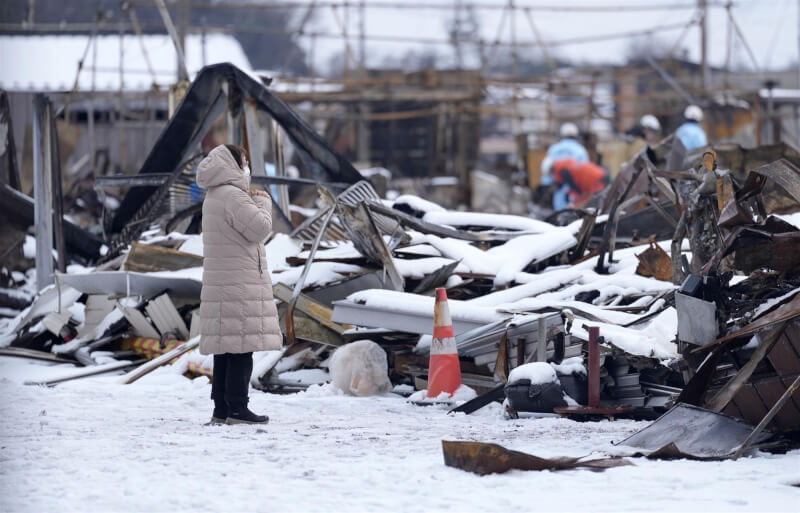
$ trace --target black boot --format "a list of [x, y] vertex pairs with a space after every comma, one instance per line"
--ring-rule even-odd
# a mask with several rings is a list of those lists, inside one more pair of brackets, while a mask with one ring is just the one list
[[269, 420], [268, 416], [262, 415], [258, 415], [249, 410], [246, 402], [234, 402], [232, 403], [228, 403], [228, 416], [225, 422], [230, 425], [233, 424], [266, 424]]
[[227, 354], [228, 364], [226, 376], [225, 397], [228, 408], [227, 424], [262, 424], [268, 422], [268, 417], [255, 414], [247, 408], [249, 387], [252, 370], [252, 353], [242, 353], [240, 354]]
[[215, 406], [213, 411], [211, 420], [208, 424], [224, 424], [228, 416], [228, 408], [227, 403], [223, 400], [215, 399], [214, 402]]
[[214, 356], [214, 371], [212, 377], [211, 397], [214, 402], [214, 408], [211, 419], [207, 425], [220, 424], [224, 424], [228, 415], [228, 408], [225, 400], [228, 362], [228, 355], [224, 354], [218, 354]]

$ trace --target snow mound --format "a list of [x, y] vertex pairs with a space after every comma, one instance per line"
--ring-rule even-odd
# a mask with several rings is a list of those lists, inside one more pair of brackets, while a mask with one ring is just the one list
[[583, 363], [583, 357], [579, 356], [568, 358], [563, 360], [561, 364], [551, 363], [550, 364], [558, 375], [562, 375], [567, 376], [576, 374], [587, 375], [587, 371]]
[[544, 384], [558, 381], [555, 369], [549, 364], [545, 362], [534, 362], [515, 367], [510, 373], [508, 377], [508, 384], [522, 380], [529, 380], [531, 384]]
[[476, 391], [466, 385], [463, 384], [451, 395], [444, 391], [434, 398], [427, 397], [427, 389], [420, 390], [408, 397], [408, 402], [421, 403], [430, 403], [432, 404], [445, 402], [448, 403], [462, 403], [473, 399], [478, 396]]

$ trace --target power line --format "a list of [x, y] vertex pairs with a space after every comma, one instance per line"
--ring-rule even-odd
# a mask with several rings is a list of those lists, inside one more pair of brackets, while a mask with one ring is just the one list
[[[508, 47], [514, 46], [527, 47], [541, 46], [542, 42], [534, 40], [517, 40], [516, 42], [504, 40], [488, 42], [483, 40], [442, 38], [438, 37], [367, 34], [362, 36], [367, 40], [391, 43], [413, 43], [437, 45], [451, 45], [455, 42], [461, 43], [480, 44]], [[596, 35], [583, 36], [543, 42], [548, 47], [565, 46], [617, 39], [623, 39], [685, 28], [685, 22], [656, 26], [645, 29]], [[206, 27], [206, 33], [253, 33], [268, 36], [287, 36], [310, 37], [341, 40], [344, 36], [340, 33], [317, 31], [278, 30], [236, 25], [210, 26]], [[15, 24], [0, 24], [0, 33], [46, 33], [79, 34], [91, 28], [91, 24], [71, 24], [66, 26], [59, 24], [37, 24], [33, 26], [26, 26]], [[163, 27], [154, 25], [140, 28], [150, 33], [163, 34]], [[128, 34], [137, 34], [130, 24], [120, 24]], [[187, 33], [198, 34], [201, 32], [192, 30]]]
[[[537, 11], [566, 12], [633, 12], [679, 10], [694, 10], [698, 5], [694, 2], [679, 2], [661, 3], [590, 5], [544, 4], [512, 4], [480, 2], [460, 3], [460, 7], [491, 11], [497, 11], [509, 8], [514, 9], [525, 9]], [[303, 8], [308, 6], [309, 2], [293, 1], [288, 1], [258, 4], [241, 2], [215, 2], [176, 2], [169, 5], [177, 7], [188, 6], [194, 9], [249, 9], [272, 10]], [[363, 8], [370, 9], [443, 10], [452, 12], [452, 4], [444, 3], [383, 1], [366, 3]], [[314, 4], [318, 7], [356, 7], [361, 5], [354, 0], [319, 0]], [[130, 3], [134, 6], [141, 6], [152, 7], [152, 1], [144, 0], [135, 0]], [[727, 3], [723, 2], [709, 2], [707, 7], [726, 7]]]

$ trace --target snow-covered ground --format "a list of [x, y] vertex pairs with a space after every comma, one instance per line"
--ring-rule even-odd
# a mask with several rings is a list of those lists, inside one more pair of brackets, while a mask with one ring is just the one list
[[60, 373], [64, 370], [0, 356], [0, 512], [125, 511], [481, 511], [798, 511], [800, 474], [800, 450], [781, 456], [763, 454], [734, 462], [652, 461], [634, 457], [635, 465], [604, 471], [520, 472], [482, 477], [444, 466], [440, 440], [473, 440], [499, 443], [507, 447], [547, 457], [622, 452], [611, 444], [647, 425], [631, 421], [580, 423], [557, 418], [504, 420], [497, 404], [470, 416], [449, 416], [439, 407], [416, 407], [397, 396], [362, 398], [338, 395], [330, 385], [287, 396], [251, 392], [251, 407], [272, 417], [268, 426], [203, 426], [211, 414], [208, 379], [187, 380], [166, 367], [130, 386], [112, 384], [109, 377], [90, 378], [49, 388], [25, 386], [21, 381]]

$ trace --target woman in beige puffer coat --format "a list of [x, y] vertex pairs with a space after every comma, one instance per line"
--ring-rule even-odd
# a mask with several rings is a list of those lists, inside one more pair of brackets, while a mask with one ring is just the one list
[[200, 353], [214, 355], [214, 370], [212, 384], [212, 398], [215, 404], [211, 423], [267, 423], [268, 417], [253, 414], [247, 407], [250, 375], [252, 371], [252, 352], [279, 349], [283, 343], [265, 255], [264, 242], [272, 230], [271, 201], [269, 195], [263, 191], [250, 190], [249, 167], [244, 149], [231, 145], [219, 145], [199, 164], [196, 180], [198, 185], [207, 189], [202, 211], [202, 234], [204, 250], [203, 277], [200, 311]]

